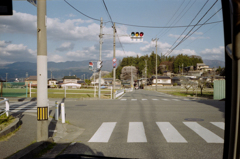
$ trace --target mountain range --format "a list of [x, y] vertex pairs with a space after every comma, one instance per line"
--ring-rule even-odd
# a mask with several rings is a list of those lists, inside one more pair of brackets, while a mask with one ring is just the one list
[[[55, 63], [57, 62], [48, 62], [48, 77], [51, 78], [51, 71], [52, 73], [52, 77], [59, 80], [60, 79], [64, 77], [64, 76], [75, 75], [83, 80], [84, 76], [83, 76], [85, 73], [85, 79], [90, 78], [90, 76], [94, 73], [88, 69], [89, 61], [95, 61], [93, 60], [86, 60], [84, 61], [70, 61]], [[4, 65], [0, 64], [0, 79], [6, 80], [6, 72], [8, 81], [14, 81], [16, 77], [17, 78], [22, 79], [26, 78], [26, 76], [36, 76], [37, 65], [36, 63], [26, 62], [14, 62], [16, 63], [8, 64]], [[203, 62], [211, 68], [225, 67], [225, 62], [217, 60], [203, 60]], [[111, 72], [113, 67], [112, 66], [112, 60], [105, 60], [107, 61], [103, 61], [103, 66], [102, 70]], [[96, 62], [94, 62], [94, 68], [96, 68]]]

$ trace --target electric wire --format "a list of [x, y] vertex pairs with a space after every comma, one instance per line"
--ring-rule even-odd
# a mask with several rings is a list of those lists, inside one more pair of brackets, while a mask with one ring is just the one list
[[[188, 36], [187, 35], [175, 46], [167, 56], [170, 55], [171, 52], [183, 42], [192, 35], [204, 25], [200, 26], [195, 30]], [[223, 9], [221, 7], [217, 12], [212, 15], [209, 19], [204, 22], [206, 23], [208, 21], [220, 11]], [[203, 24], [204, 24], [204, 23], [203, 22]]]
[[[200, 10], [199, 11], [192, 20], [189, 25], [193, 24], [192, 23], [200, 13], [209, 1], [210, 0], [207, 0]], [[184, 33], [189, 27], [185, 28], [185, 29], [181, 34], [172, 45], [168, 50], [172, 49], [172, 48], [178, 40]], [[168, 54], [168, 51], [167, 52]]]
[[[174, 26], [151, 26], [139, 25], [129, 24], [125, 23], [115, 22], [115, 24], [119, 24], [122, 25], [135, 27], [148, 28], [156, 29], [163, 28], [182, 28], [190, 26], [188, 25]], [[68, 5], [79, 13], [88, 18], [96, 21], [100, 22], [100, 20], [89, 16], [80, 11], [72, 5], [65, 0], [64, 0]], [[220, 23], [224, 21], [222, 20], [218, 21], [217, 21], [206, 23], [203, 25], [208, 25], [218, 23]], [[189, 25], [191, 26], [200, 26], [204, 24], [196, 24], [198, 25], [194, 24], [196, 25]], [[107, 21], [103, 23], [108, 23], [112, 21]]]
[[[116, 28], [113, 28], [115, 33], [117, 34], [118, 40], [125, 55], [126, 55], [125, 52], [125, 51], [119, 37], [117, 32]], [[113, 26], [114, 26], [114, 24], [112, 20], [111, 16], [106, 5], [104, 0], [101, 1], [105, 4], [104, 5], [106, 10], [109, 16]]]
[[[181, 12], [179, 15], [178, 13], [178, 15], [170, 25], [170, 26], [174, 26], [172, 25], [176, 24], [178, 23], [174, 23], [178, 18], [179, 20], [179, 18], [181, 15], [185, 10], [187, 8], [191, 1], [190, 0]], [[169, 28], [164, 31], [166, 32], [164, 32], [160, 35], [159, 36], [159, 37], [163, 37], [165, 34], [171, 30], [171, 28]], [[193, 4], [197, 1], [195, 0]], [[188, 8], [187, 12], [189, 10]], [[181, 19], [183, 17], [182, 15]], [[178, 22], [180, 20], [176, 21]], [[191, 7], [191, 6], [190, 5], [190, 7]], [[186, 12], [185, 11], [185, 13], [186, 13]]]
[[[205, 14], [201, 17], [203, 18], [199, 18], [201, 19], [197, 22], [197, 24], [200, 23], [200, 22], [207, 14], [214, 6], [217, 2], [219, 0], [216, 0], [213, 5], [209, 8], [207, 12], [205, 12]], [[188, 35], [185, 35], [182, 39], [177, 45], [177, 46], [187, 37], [196, 26], [195, 26], [186, 34]], [[167, 56], [177, 47], [175, 47], [169, 52], [165, 53], [166, 57]], [[172, 46], [171, 45], [171, 47], [172, 47]]]
[[[179, 10], [184, 3], [186, 1], [184, 0], [181, 4], [173, 15], [169, 20], [166, 25], [167, 27], [168, 24], [173, 18]], [[161, 30], [156, 36], [158, 36], [161, 32], [162, 31], [164, 30]]]

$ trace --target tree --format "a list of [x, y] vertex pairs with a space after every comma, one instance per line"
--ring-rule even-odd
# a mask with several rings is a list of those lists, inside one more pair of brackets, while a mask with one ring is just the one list
[[206, 80], [202, 78], [203, 79], [199, 79], [198, 82], [198, 87], [199, 87], [201, 91], [201, 96], [202, 94], [203, 89], [206, 87]]
[[91, 80], [87, 79], [85, 79], [85, 83], [88, 85], [92, 84], [91, 83]]
[[188, 90], [192, 87], [192, 83], [188, 78], [184, 77], [182, 77], [182, 82], [181, 82], [185, 89], [186, 89], [186, 93], [188, 93]]

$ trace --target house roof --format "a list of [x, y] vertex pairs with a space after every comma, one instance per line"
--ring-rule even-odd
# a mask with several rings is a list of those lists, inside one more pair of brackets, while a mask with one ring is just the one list
[[102, 78], [105, 80], [113, 80], [113, 78]]
[[[168, 76], [157, 76], [157, 79], [172, 79]], [[152, 79], [156, 79], [156, 76], [152, 76]]]
[[26, 81], [37, 81], [37, 76], [29, 76], [29, 77], [24, 80]]
[[75, 76], [64, 76], [63, 79], [79, 79]]
[[55, 79], [50, 79], [47, 81], [58, 81]]

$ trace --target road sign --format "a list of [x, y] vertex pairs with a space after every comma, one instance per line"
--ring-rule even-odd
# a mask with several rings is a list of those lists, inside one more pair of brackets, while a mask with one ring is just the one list
[[112, 63], [114, 63], [118, 62], [117, 61], [116, 57], [115, 59], [114, 57], [112, 61], [114, 62]]
[[116, 67], [117, 64], [115, 63], [113, 63], [113, 67]]

